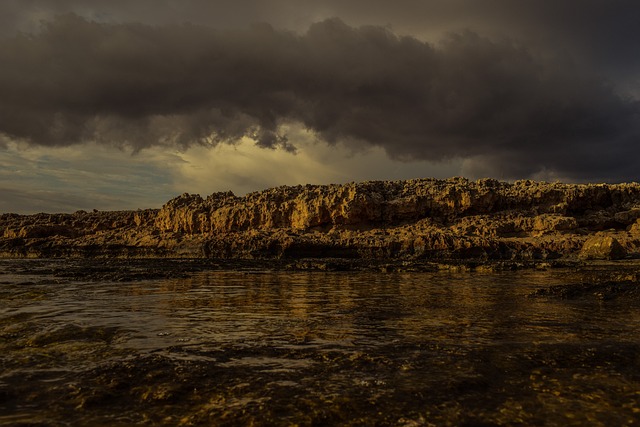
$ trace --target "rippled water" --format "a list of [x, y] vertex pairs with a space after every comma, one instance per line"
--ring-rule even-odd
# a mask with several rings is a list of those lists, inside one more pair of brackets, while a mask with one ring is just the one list
[[570, 301], [526, 297], [534, 289], [568, 280], [566, 271], [535, 271], [496, 273], [305, 273], [250, 271], [203, 271], [185, 279], [161, 279], [130, 282], [69, 280], [43, 270], [29, 274], [29, 261], [2, 261], [0, 267], [0, 425], [84, 426], [165, 425], [486, 425], [637, 425], [640, 421], [640, 308], [636, 300], [601, 301], [593, 298]]

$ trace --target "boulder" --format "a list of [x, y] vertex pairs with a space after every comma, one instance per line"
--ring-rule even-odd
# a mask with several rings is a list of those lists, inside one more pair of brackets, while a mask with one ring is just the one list
[[611, 236], [602, 236], [596, 235], [586, 240], [582, 248], [579, 256], [583, 259], [596, 260], [614, 260], [626, 257], [626, 251], [618, 241], [617, 239]]
[[614, 216], [614, 220], [624, 225], [628, 225], [632, 224], [640, 218], [640, 208], [634, 208], [629, 210], [616, 213]]

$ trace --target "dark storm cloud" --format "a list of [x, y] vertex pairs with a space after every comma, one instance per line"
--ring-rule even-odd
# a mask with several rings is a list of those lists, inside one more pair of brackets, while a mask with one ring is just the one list
[[391, 2], [387, 0], [140, 0], [25, 0], [4, 0], [0, 5], [0, 31], [33, 30], [40, 20], [50, 18], [56, 14], [71, 12], [101, 22], [139, 22], [153, 25], [188, 22], [219, 27], [243, 27], [252, 22], [268, 22], [277, 27], [284, 27], [296, 30], [305, 30], [310, 23], [329, 17], [337, 16], [348, 22], [356, 24], [390, 25], [395, 31], [404, 34], [422, 34], [452, 30], [470, 29], [482, 33], [493, 33], [525, 38], [583, 52], [602, 60], [622, 61], [626, 58], [637, 62], [640, 56], [636, 47], [640, 34], [640, 3], [634, 0], [512, 0], [400, 0]]
[[352, 27], [335, 18], [312, 25], [304, 35], [275, 30], [264, 23], [245, 30], [219, 30], [193, 25], [104, 24], [86, 20], [75, 15], [64, 15], [46, 24], [37, 34], [9, 37], [0, 41], [0, 131], [11, 137], [43, 145], [60, 145], [95, 140], [141, 148], [155, 144], [214, 144], [249, 136], [260, 146], [293, 149], [295, 142], [278, 133], [280, 124], [300, 122], [328, 143], [340, 142], [381, 146], [395, 158], [441, 160], [455, 157], [472, 159], [481, 168], [500, 169], [505, 178], [528, 176], [547, 170], [574, 180], [596, 176], [639, 179], [634, 163], [640, 131], [637, 102], [626, 98], [567, 56], [535, 53], [513, 40], [484, 38], [470, 31], [451, 34], [439, 44], [431, 44], [409, 37], [400, 37], [381, 26]]

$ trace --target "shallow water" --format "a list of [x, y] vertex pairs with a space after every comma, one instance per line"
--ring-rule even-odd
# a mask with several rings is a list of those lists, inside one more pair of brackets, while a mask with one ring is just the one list
[[332, 272], [200, 271], [187, 278], [122, 281], [70, 280], [52, 272], [65, 269], [61, 261], [51, 261], [52, 270], [26, 261], [0, 261], [0, 425], [82, 426], [111, 425], [466, 425], [637, 425], [640, 421], [640, 307], [637, 300], [581, 298], [572, 301], [527, 297], [534, 289], [571, 280], [567, 271], [526, 271], [485, 274]]

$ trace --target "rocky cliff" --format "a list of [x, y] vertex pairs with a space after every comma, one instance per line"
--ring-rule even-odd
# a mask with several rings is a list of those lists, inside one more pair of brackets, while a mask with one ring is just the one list
[[472, 182], [461, 177], [446, 180], [426, 179], [369, 182], [334, 185], [283, 186], [238, 197], [230, 192], [212, 194], [206, 198], [185, 194], [169, 201], [161, 209], [115, 212], [77, 212], [73, 214], [0, 215], [0, 254], [5, 257], [111, 256], [146, 257], [265, 258], [329, 258], [420, 260], [547, 260], [561, 258], [614, 258], [633, 257], [640, 249], [640, 184], [587, 184], [583, 185], [521, 181], [510, 183], [487, 179]]

